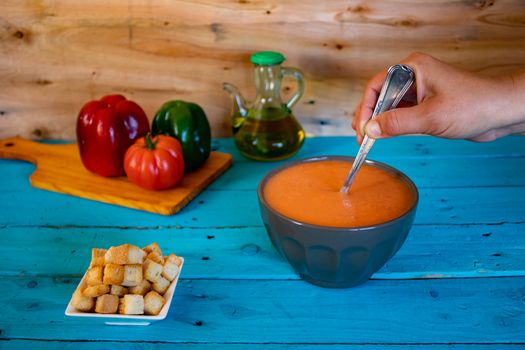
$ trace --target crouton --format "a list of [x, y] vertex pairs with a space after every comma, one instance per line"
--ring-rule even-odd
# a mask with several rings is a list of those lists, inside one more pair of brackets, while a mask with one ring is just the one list
[[129, 291], [128, 288], [122, 286], [116, 285], [112, 285], [110, 290], [110, 294], [118, 296], [122, 296], [126, 294], [128, 294]]
[[156, 242], [154, 242], [147, 246], [142, 249], [148, 254], [152, 252], [156, 252], [158, 255], [162, 256], [162, 252], [160, 248]]
[[99, 313], [108, 314], [117, 313], [117, 311], [119, 304], [119, 297], [115, 295], [108, 294], [104, 294], [104, 295], [98, 297], [96, 301], [95, 313]]
[[103, 283], [103, 266], [96, 266], [89, 268], [86, 274], [86, 279], [85, 279], [88, 286], [92, 286], [99, 285]]
[[134, 295], [128, 294], [121, 298], [118, 309], [120, 314], [144, 314], [144, 300], [142, 295]]
[[169, 261], [164, 264], [162, 273], [162, 277], [166, 278], [167, 280], [172, 281], [176, 278], [179, 273], [180, 269], [178, 265], [176, 263]]
[[110, 289], [110, 285], [101, 284], [100, 285], [94, 286], [89, 286], [85, 289], [82, 292], [84, 296], [91, 297], [98, 297], [104, 294], [109, 293]]
[[146, 257], [146, 259], [149, 259], [159, 264], [164, 265], [164, 257], [161, 255], [155, 252], [150, 252]]
[[105, 249], [96, 248], [92, 248], [92, 257], [90, 265], [90, 267], [99, 266], [104, 266], [105, 262], [105, 254], [107, 250]]
[[128, 264], [142, 264], [146, 255], [146, 254], [143, 250], [136, 246], [128, 244], [123, 244], [123, 245], [111, 247], [108, 250], [105, 255], [105, 263], [108, 264], [112, 263], [113, 264], [125, 265]]
[[129, 288], [129, 294], [133, 294], [144, 295], [150, 291], [151, 289], [151, 285], [149, 281], [145, 279], [143, 279], [141, 283], [136, 286]]
[[121, 284], [123, 286], [130, 287], [137, 286], [142, 281], [143, 277], [143, 269], [141, 264], [136, 264], [132, 265], [125, 265], [124, 268], [124, 278]]
[[160, 312], [165, 303], [165, 298], [156, 292], [155, 291], [151, 291], [145, 295], [144, 300], [144, 310], [145, 314], [152, 315], [158, 315]]
[[163, 266], [147, 258], [143, 265], [143, 274], [145, 278], [151, 282], [156, 282], [160, 277], [161, 279], [161, 274], [163, 270]]
[[154, 284], [153, 282], [152, 288], [157, 292], [162, 295], [164, 294], [170, 285], [170, 281], [169, 281], [161, 276], [160, 276]]
[[92, 311], [95, 305], [95, 299], [91, 297], [85, 296], [78, 288], [73, 294], [71, 301], [71, 304], [76, 310], [84, 312], [88, 312]]
[[169, 256], [165, 257], [165, 263], [168, 262], [172, 262], [176, 264], [179, 268], [182, 264], [182, 259], [176, 255], [172, 253]]
[[104, 284], [115, 285], [121, 285], [121, 284], [124, 279], [124, 267], [120, 265], [114, 264], [107, 264], [104, 268], [103, 282]]

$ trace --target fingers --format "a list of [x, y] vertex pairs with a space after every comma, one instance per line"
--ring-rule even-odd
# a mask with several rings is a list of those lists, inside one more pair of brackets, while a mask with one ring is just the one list
[[[407, 93], [399, 107], [421, 103], [432, 94], [427, 85], [427, 70], [431, 71], [440, 66], [440, 62], [434, 58], [425, 54], [419, 53], [414, 53], [409, 56], [400, 62], [407, 65], [414, 69], [416, 80]], [[387, 113], [375, 123], [370, 123], [370, 132], [373, 132], [376, 137], [386, 137], [410, 133], [420, 133], [425, 132], [426, 125], [424, 118], [411, 117], [412, 107], [400, 112]], [[364, 129], [371, 117], [383, 84], [387, 74], [387, 69], [376, 75], [368, 82], [359, 105], [356, 111], [352, 126], [356, 132], [356, 139], [360, 145], [365, 133]], [[411, 123], [406, 125], [403, 123]]]
[[366, 124], [366, 135], [372, 138], [382, 138], [401, 135], [410, 134], [427, 133], [429, 124], [429, 119], [425, 118], [425, 114], [422, 107], [420, 105], [406, 108], [398, 108], [382, 113]]
[[381, 89], [383, 83], [387, 74], [386, 70], [379, 73], [375, 76], [368, 82], [363, 95], [362, 99], [359, 104], [353, 121], [352, 126], [356, 132], [356, 137], [359, 144], [360, 144], [364, 136], [364, 128], [367, 122], [371, 117]]

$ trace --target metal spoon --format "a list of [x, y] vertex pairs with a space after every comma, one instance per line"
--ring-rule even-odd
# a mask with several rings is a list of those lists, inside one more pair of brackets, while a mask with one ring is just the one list
[[[412, 84], [414, 80], [414, 71], [409, 66], [398, 64], [390, 67], [386, 78], [384, 82], [374, 110], [371, 119], [373, 119], [379, 114], [385, 111], [395, 108], [401, 100]], [[349, 173], [340, 192], [347, 193], [358, 171], [364, 162], [375, 140], [365, 135], [363, 141]]]

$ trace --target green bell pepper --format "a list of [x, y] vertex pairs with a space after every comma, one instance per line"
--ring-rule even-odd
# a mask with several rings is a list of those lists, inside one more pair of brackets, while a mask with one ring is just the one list
[[205, 162], [209, 156], [211, 148], [211, 132], [208, 120], [204, 112], [200, 106], [194, 103], [178, 100], [165, 102], [156, 114], [152, 124], [152, 135], [162, 134], [171, 136], [177, 138], [180, 142], [182, 146], [186, 170], [195, 170]]

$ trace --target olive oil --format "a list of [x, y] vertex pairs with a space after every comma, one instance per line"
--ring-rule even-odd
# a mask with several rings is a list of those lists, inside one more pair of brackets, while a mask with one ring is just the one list
[[305, 134], [301, 126], [288, 108], [284, 104], [283, 108], [267, 108], [260, 110], [251, 109], [241, 123], [237, 123], [233, 127], [236, 144], [242, 154], [251, 159], [262, 161], [272, 161], [281, 160], [293, 156], [299, 149], [304, 141]]
[[[232, 129], [237, 147], [244, 156], [253, 160], [266, 161], [275, 161], [287, 158], [295, 154], [303, 144], [305, 136], [303, 129], [292, 113], [291, 108], [296, 104], [303, 94], [305, 85], [302, 72], [295, 68], [281, 66], [285, 56], [277, 52], [258, 52], [251, 56], [250, 60], [254, 63], [254, 71], [256, 94], [254, 102], [247, 102], [237, 88], [231, 84], [225, 82], [222, 87], [231, 95], [233, 107], [231, 115]], [[284, 103], [281, 97], [281, 83], [284, 76], [289, 76], [297, 80], [297, 89], [290, 99]]]

